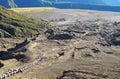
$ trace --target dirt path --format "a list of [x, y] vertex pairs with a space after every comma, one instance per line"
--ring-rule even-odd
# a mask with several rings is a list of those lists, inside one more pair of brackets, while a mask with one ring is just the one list
[[17, 68], [9, 69], [10, 70], [3, 72], [5, 73], [0, 74], [0, 79], [5, 79], [18, 74], [21, 73], [25, 72], [25, 71], [30, 69], [34, 67], [35, 65], [39, 65], [38, 64], [46, 59], [45, 57], [39, 57], [39, 59], [38, 59], [33, 62], [23, 66]]

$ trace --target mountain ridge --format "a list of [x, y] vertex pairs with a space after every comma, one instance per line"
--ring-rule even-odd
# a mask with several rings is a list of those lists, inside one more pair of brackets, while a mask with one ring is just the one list
[[119, 6], [120, 2], [119, 0], [114, 1], [110, 0], [68, 0], [70, 1], [66, 0], [28, 0], [30, 1], [26, 0], [0, 0], [0, 5], [4, 6], [5, 7], [12, 7], [10, 8], [22, 7], [23, 5], [23, 8], [26, 4], [26, 7], [31, 7], [35, 6], [38, 7], [39, 5], [39, 7], [43, 6], [47, 6], [46, 7], [56, 3], [62, 3], [60, 2], [65, 3], [69, 3], [74, 4], [75, 3], [86, 4], [95, 5], [99, 5], [114, 6]]
[[118, 0], [114, 1], [108, 0], [68, 0], [70, 1], [66, 0], [28, 0], [30, 1], [26, 0], [0, 0], [0, 5], [1, 5], [7, 8], [18, 8], [33, 7], [53, 7], [63, 9], [84, 9], [95, 10], [110, 11], [120, 12], [120, 8], [119, 10], [120, 6], [120, 1]]

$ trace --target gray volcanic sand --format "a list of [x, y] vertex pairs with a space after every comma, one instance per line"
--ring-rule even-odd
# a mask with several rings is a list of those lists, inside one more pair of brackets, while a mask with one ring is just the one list
[[[75, 9], [77, 10], [71, 9], [66, 9], [68, 10], [64, 9], [54, 9], [56, 10], [52, 10], [47, 12], [39, 12], [39, 11], [35, 13], [35, 11], [32, 15], [32, 13], [28, 13], [27, 15], [37, 18], [43, 19], [46, 20], [50, 20], [57, 21], [57, 24], [60, 25], [72, 24], [76, 22], [77, 21], [82, 21], [91, 20], [89, 21], [96, 20], [100, 20], [115, 21], [120, 21], [120, 13], [118, 12], [109, 12], [105, 11], [107, 12], [103, 11], [95, 11], [87, 10], [83, 10]], [[58, 20], [63, 19], [64, 17], [65, 21], [60, 21]]]
[[[33, 56], [35, 56], [43, 54], [43, 56], [47, 57], [49, 59], [44, 62], [43, 62], [31, 69], [27, 71], [22, 74], [16, 75], [15, 77], [11, 77], [11, 79], [27, 78], [30, 79], [120, 79], [120, 46], [118, 45], [103, 46], [99, 44], [95, 44], [99, 42], [99, 38], [103, 39], [98, 33], [98, 32], [106, 31], [106, 28], [108, 29], [109, 27], [104, 28], [102, 28], [106, 26], [102, 26], [101, 25], [102, 29], [94, 30], [87, 30], [86, 28], [79, 31], [83, 31], [88, 32], [88, 33], [83, 34], [84, 39], [79, 38], [66, 40], [49, 40], [41, 42], [40, 43], [40, 38], [37, 38], [37, 40], [30, 43], [26, 48], [31, 52]], [[46, 20], [51, 22], [52, 28], [52, 29], [57, 28], [61, 29], [66, 30], [67, 27], [71, 27], [76, 25], [80, 25], [81, 23], [85, 24], [88, 23], [88, 24], [92, 22], [92, 23], [96, 22], [101, 24], [102, 23], [120, 22], [120, 13], [118, 12], [113, 12], [97, 11], [85, 10], [81, 10], [75, 9], [77, 10], [69, 9], [57, 9], [55, 10], [54, 10], [42, 12], [37, 11], [33, 13], [25, 13], [25, 14], [34, 18], [36, 18]], [[113, 30], [114, 32], [114, 27], [111, 26], [109, 31]], [[89, 33], [92, 33], [93, 35], [89, 36]], [[98, 36], [94, 34], [94, 33], [98, 34]], [[95, 49], [98, 52], [94, 52]], [[61, 33], [65, 33], [63, 32], [61, 31]], [[119, 25], [117, 28], [120, 27]], [[77, 33], [72, 32], [75, 34]], [[94, 29], [94, 27], [91, 28]]]

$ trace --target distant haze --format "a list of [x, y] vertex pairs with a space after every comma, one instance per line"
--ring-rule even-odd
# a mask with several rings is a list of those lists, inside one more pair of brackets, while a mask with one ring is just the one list
[[86, 4], [99, 5], [105, 5], [116, 6], [120, 6], [120, 0], [38, 0], [44, 2], [48, 2], [55, 3], [53, 2], [61, 3], [59, 2], [69, 3], [67, 2], [76, 3], [81, 3]]
[[[5, 7], [9, 8], [12, 7], [10, 8], [23, 7], [53, 7], [65, 9], [86, 9], [99, 10], [103, 10], [107, 11], [105, 10], [114, 11], [120, 11], [120, 0], [0, 0], [0, 5], [4, 6]], [[108, 6], [113, 6], [111, 7]]]

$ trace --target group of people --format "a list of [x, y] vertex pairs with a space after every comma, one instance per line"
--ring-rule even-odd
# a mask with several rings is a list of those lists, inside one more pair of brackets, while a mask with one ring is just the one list
[[28, 69], [32, 68], [34, 65], [38, 64], [38, 62], [44, 60], [46, 58], [44, 57], [40, 57], [32, 63], [29, 64], [15, 69], [7, 69], [9, 70], [0, 75], [0, 79], [4, 79], [8, 77], [12, 76], [16, 74], [21, 73]]

